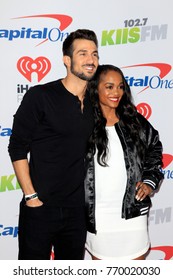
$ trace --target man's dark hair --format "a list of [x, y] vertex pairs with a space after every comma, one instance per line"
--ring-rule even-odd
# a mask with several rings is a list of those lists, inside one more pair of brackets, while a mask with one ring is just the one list
[[75, 31], [70, 33], [64, 41], [62, 47], [63, 55], [68, 55], [66, 56], [72, 57], [73, 51], [73, 44], [74, 40], [79, 39], [84, 39], [89, 40], [94, 42], [97, 47], [98, 47], [98, 42], [97, 37], [94, 31], [86, 29], [79, 29]]

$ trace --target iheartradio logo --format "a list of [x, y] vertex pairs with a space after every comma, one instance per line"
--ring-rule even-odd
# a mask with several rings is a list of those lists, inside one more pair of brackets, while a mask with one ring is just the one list
[[51, 68], [51, 64], [49, 60], [45, 57], [41, 56], [36, 58], [35, 60], [30, 57], [26, 56], [24, 56], [19, 59], [17, 63], [17, 68], [20, 73], [30, 82], [31, 82], [32, 77], [32, 73], [37, 73], [38, 81], [39, 82], [45, 77], [50, 70]]
[[149, 119], [150, 115], [151, 117], [152, 110], [150, 106], [146, 103], [142, 103], [138, 104], [136, 108], [137, 108], [137, 111], [147, 119]]

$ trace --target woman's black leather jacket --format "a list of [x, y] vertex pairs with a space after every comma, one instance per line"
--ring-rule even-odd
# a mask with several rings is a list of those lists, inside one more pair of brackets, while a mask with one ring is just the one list
[[[151, 201], [149, 195], [143, 201], [139, 201], [135, 200], [136, 184], [139, 180], [149, 185], [153, 190], [153, 191], [157, 189], [160, 183], [164, 176], [161, 170], [162, 162], [162, 144], [159, 139], [158, 131], [153, 128], [153, 127], [142, 115], [138, 114], [139, 121], [141, 122], [143, 130], [140, 137], [145, 144], [145, 156], [143, 160], [140, 159], [137, 153], [136, 148], [134, 142], [129, 135], [125, 126], [121, 121], [115, 124], [115, 128], [121, 142], [124, 153], [124, 156], [127, 173], [127, 182], [126, 189], [123, 200], [122, 209], [122, 218], [127, 219], [147, 214], [151, 205]], [[95, 222], [95, 182], [94, 161], [93, 157], [88, 157], [91, 158], [87, 160], [87, 168], [85, 182], [86, 209], [87, 213], [87, 228], [89, 232], [96, 233]], [[107, 188], [110, 187], [106, 185], [106, 177], [105, 179], [105, 187]]]

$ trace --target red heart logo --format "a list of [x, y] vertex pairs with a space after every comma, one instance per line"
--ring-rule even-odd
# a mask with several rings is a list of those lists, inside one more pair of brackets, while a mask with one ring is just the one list
[[49, 60], [45, 57], [39, 57], [34, 60], [31, 57], [25, 56], [19, 59], [17, 63], [17, 68], [20, 73], [29, 81], [31, 82], [31, 77], [33, 72], [36, 72], [38, 77], [38, 82], [40, 82], [47, 74], [50, 70], [51, 68], [51, 64]]

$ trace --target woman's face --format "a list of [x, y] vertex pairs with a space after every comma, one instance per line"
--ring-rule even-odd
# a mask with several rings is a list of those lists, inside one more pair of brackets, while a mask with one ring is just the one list
[[111, 70], [106, 73], [107, 74], [101, 74], [99, 83], [98, 88], [98, 92], [100, 104], [103, 110], [106, 109], [110, 108], [115, 109], [117, 108], [122, 97], [124, 92], [124, 86], [121, 74], [113, 70]]

